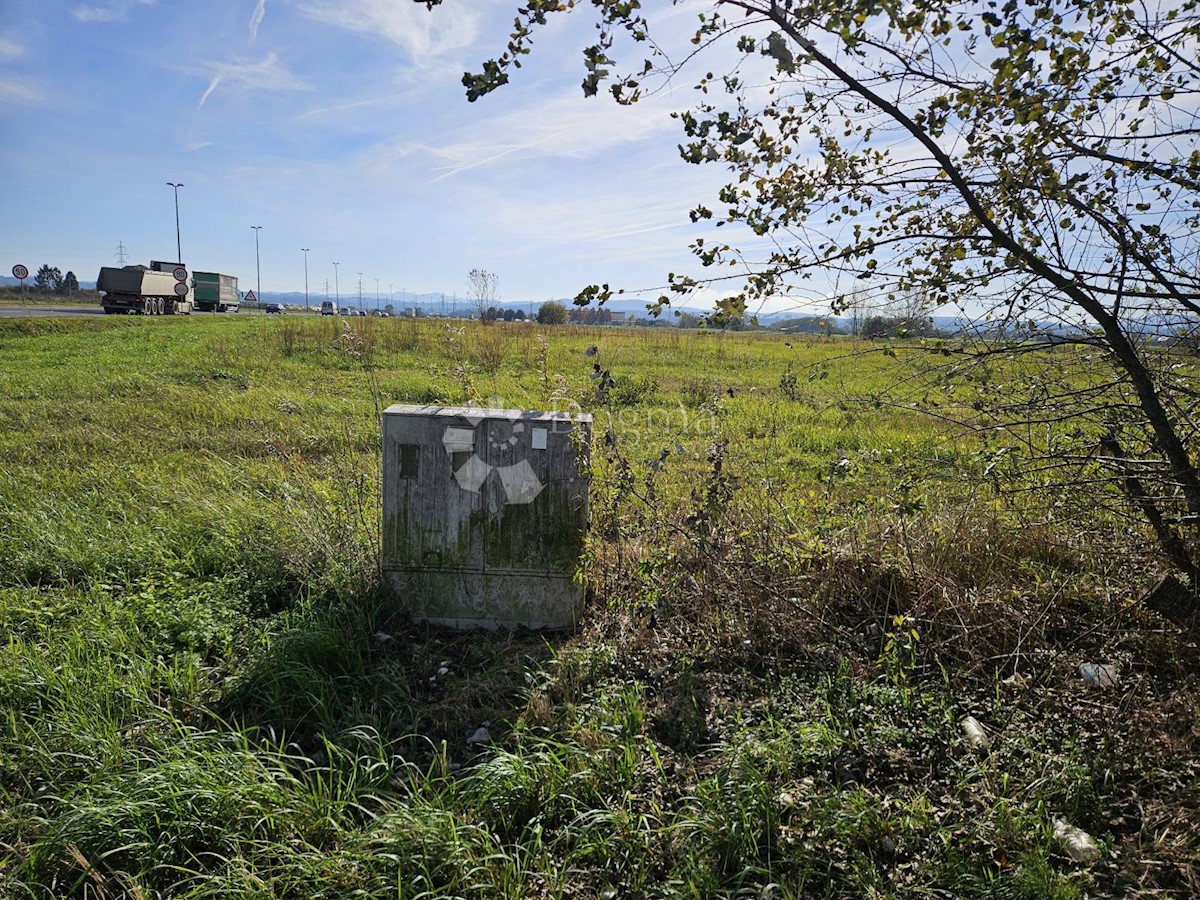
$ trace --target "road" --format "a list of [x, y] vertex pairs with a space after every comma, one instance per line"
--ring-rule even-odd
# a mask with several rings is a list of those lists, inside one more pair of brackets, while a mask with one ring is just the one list
[[0, 318], [41, 317], [70, 316], [86, 316], [103, 315], [103, 310], [98, 306], [65, 306], [61, 307], [39, 306], [15, 306], [1, 305], [0, 310]]
[[[0, 319], [7, 318], [35, 317], [84, 316], [100, 316], [104, 315], [103, 309], [98, 305], [94, 306], [63, 306], [59, 307], [30, 305], [26, 306], [17, 306], [0, 305]], [[208, 315], [216, 313], [205, 313], [197, 310], [192, 314], [201, 315]]]

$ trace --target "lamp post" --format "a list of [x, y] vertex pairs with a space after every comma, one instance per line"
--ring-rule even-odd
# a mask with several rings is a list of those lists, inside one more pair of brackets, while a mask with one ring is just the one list
[[182, 265], [182, 258], [180, 246], [180, 231], [179, 216], [178, 189], [185, 186], [183, 183], [172, 183], [168, 182], [167, 185], [173, 187], [174, 191], [175, 211], [177, 239], [177, 261]]
[[339, 315], [341, 311], [340, 304], [340, 290], [338, 280], [338, 270], [339, 262], [331, 262], [335, 270], [335, 301]]
[[304, 255], [305, 288], [305, 307], [307, 308], [309, 304], [308, 273], [307, 266], [307, 253], [310, 252], [310, 248], [301, 248]]
[[375, 281], [377, 286], [376, 295], [376, 309], [378, 309], [380, 305], [380, 279], [376, 277]]
[[358, 306], [361, 311], [362, 305], [362, 272], [358, 272]]
[[256, 299], [258, 303], [262, 303], [261, 282], [261, 273], [259, 249], [259, 232], [263, 226], [250, 226], [255, 232], [256, 254], [256, 276], [257, 292]]

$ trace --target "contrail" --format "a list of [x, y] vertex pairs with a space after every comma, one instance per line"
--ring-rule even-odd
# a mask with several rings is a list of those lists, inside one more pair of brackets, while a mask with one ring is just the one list
[[258, 0], [257, 4], [249, 24], [250, 35], [252, 40], [256, 39], [257, 31], [265, 15], [265, 6], [266, 0]]
[[198, 110], [203, 107], [208, 98], [218, 86], [221, 80], [221, 74], [214, 75], [208, 87], [200, 99], [197, 109]]

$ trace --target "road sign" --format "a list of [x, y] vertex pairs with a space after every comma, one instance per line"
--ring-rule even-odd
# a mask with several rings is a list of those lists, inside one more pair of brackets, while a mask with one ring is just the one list
[[17, 264], [12, 267], [12, 276], [20, 280], [23, 280], [28, 277], [29, 271], [27, 267], [21, 264]]
[[172, 271], [173, 277], [179, 282], [187, 281], [188, 273], [185, 267], [181, 265], [182, 266], [176, 266]]
[[249, 303], [257, 303], [258, 301], [253, 289], [246, 291], [242, 302]]
[[188, 287], [186, 283], [181, 281], [175, 285], [174, 289], [175, 295], [182, 297], [187, 295], [188, 291]]

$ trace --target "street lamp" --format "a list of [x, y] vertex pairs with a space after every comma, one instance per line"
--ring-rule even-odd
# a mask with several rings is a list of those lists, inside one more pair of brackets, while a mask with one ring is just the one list
[[362, 272], [358, 272], [358, 304], [360, 310], [362, 307]]
[[256, 254], [256, 276], [257, 292], [256, 299], [258, 303], [262, 303], [261, 282], [261, 273], [259, 249], [259, 232], [263, 226], [250, 226], [255, 232]]
[[380, 305], [380, 278], [375, 278], [376, 283], [377, 287], [376, 296], [376, 308], [378, 309]]
[[177, 260], [182, 265], [182, 258], [180, 246], [179, 204], [178, 203], [178, 189], [185, 186], [183, 183], [172, 183], [168, 182], [166, 186], [171, 186], [174, 190], [175, 210], [177, 241]]
[[339, 262], [331, 262], [335, 269], [335, 299], [338, 313], [341, 311], [340, 304], [340, 291], [338, 283], [338, 270]]
[[304, 255], [305, 287], [305, 306], [308, 307], [309, 303], [308, 274], [307, 265], [307, 253], [310, 252], [310, 248], [301, 248]]

